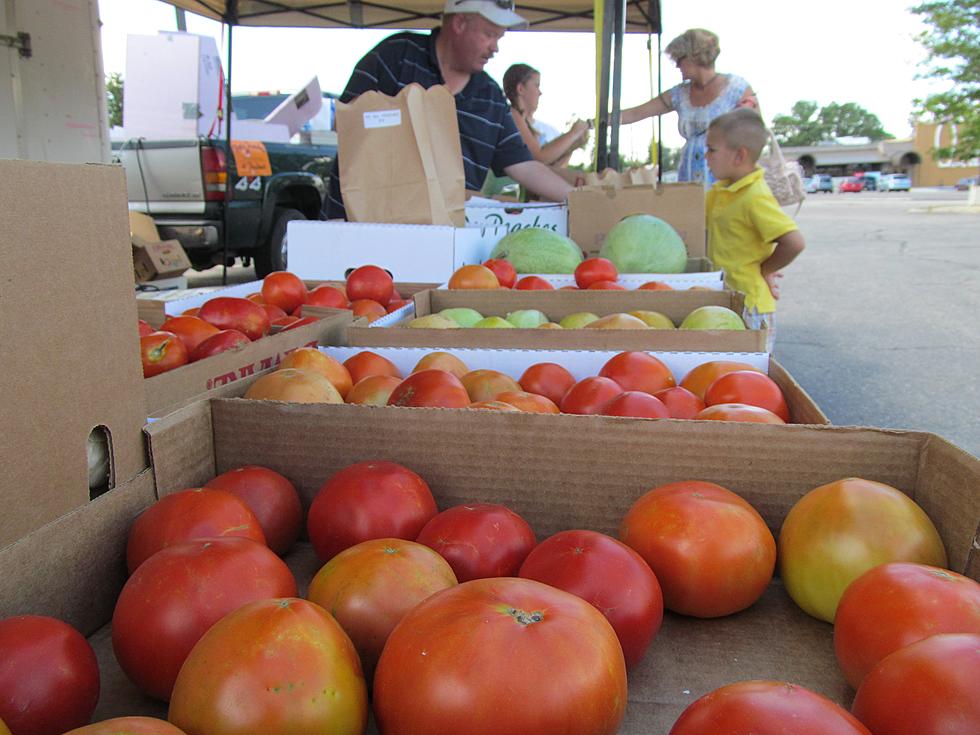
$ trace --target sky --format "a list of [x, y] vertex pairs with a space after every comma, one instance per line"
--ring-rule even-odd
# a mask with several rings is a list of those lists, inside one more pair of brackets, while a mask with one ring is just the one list
[[[757, 93], [763, 115], [769, 123], [776, 114], [789, 114], [795, 101], [812, 100], [820, 106], [853, 102], [878, 116], [887, 132], [898, 138], [910, 136], [912, 100], [942, 88], [935, 80], [916, 80], [926, 53], [914, 37], [923, 27], [919, 17], [908, 12], [912, 0], [664, 0], [662, 46], [690, 27], [706, 28], [720, 35], [721, 51], [715, 69], [744, 77]], [[324, 91], [341, 92], [357, 59], [393, 31], [361, 30], [251, 28], [235, 27], [233, 41], [233, 94], [263, 91], [293, 92], [316, 75]], [[595, 41], [592, 33], [509, 32], [499, 43], [499, 52], [485, 70], [499, 82], [510, 64], [526, 62], [541, 71], [542, 96], [536, 118], [563, 129], [574, 119], [595, 116]], [[157, 0], [98, 0], [102, 27], [103, 60], [106, 73], [125, 73], [126, 36], [176, 29], [175, 8]], [[622, 104], [626, 108], [650, 99], [651, 69], [645, 34], [629, 34], [624, 45]], [[621, 152], [642, 158], [655, 130], [650, 120], [621, 128]], [[187, 13], [187, 31], [215, 37], [224, 56], [227, 46], [220, 23]], [[684, 144], [676, 129], [676, 116], [668, 115], [662, 119], [663, 144], [675, 148]], [[680, 83], [680, 74], [665, 53], [661, 55], [661, 89]], [[656, 58], [651, 82], [656, 93]]]

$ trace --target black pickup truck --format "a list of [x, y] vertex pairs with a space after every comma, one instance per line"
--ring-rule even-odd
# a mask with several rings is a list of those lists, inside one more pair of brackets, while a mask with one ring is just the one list
[[290, 220], [318, 219], [326, 192], [330, 168], [336, 153], [336, 135], [325, 134], [317, 144], [293, 143], [247, 143], [227, 158], [223, 140], [150, 141], [143, 139], [130, 139], [113, 145], [114, 158], [125, 167], [130, 209], [146, 213], [153, 218], [163, 239], [179, 239], [195, 269], [203, 270], [242, 257], [245, 266], [254, 261], [257, 278], [286, 267], [286, 226]]

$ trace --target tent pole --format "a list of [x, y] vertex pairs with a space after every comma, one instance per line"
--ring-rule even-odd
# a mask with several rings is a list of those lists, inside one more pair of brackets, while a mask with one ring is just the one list
[[[225, 22], [228, 28], [228, 40], [227, 47], [228, 69], [226, 80], [225, 101], [225, 140], [224, 144], [225, 154], [226, 172], [228, 171], [232, 158], [231, 141], [232, 105], [231, 95], [232, 73], [232, 51], [233, 29], [237, 21], [238, 0], [227, 0], [225, 18]], [[226, 174], [225, 200], [222, 215], [222, 284], [227, 285], [229, 222], [229, 213], [231, 196], [233, 190], [231, 180]]]
[[604, 0], [604, 5], [602, 35], [601, 40], [602, 46], [598, 108], [598, 118], [596, 122], [596, 167], [598, 173], [609, 166], [608, 149], [608, 135], [609, 121], [608, 117], [610, 85], [610, 43], [614, 21], [613, 12], [613, 3], [619, 3], [623, 0]]
[[622, 81], [623, 43], [625, 32], [626, 0], [616, 0], [613, 32], [614, 36], [613, 53], [611, 130], [610, 141], [609, 165], [617, 171], [621, 169], [621, 163], [619, 151], [620, 115], [620, 100]]

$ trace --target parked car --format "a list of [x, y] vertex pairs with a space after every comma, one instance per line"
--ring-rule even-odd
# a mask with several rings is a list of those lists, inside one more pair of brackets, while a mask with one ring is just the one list
[[841, 182], [838, 191], [842, 193], [849, 192], [861, 192], [864, 188], [862, 179], [857, 177], [850, 177]]
[[828, 174], [815, 174], [808, 180], [807, 192], [812, 193], [822, 192], [831, 193], [833, 192], [833, 178]]
[[955, 186], [956, 190], [963, 191], [968, 190], [971, 185], [976, 186], [980, 186], [980, 176], [971, 176], [959, 180]]
[[908, 175], [903, 173], [893, 173], [882, 177], [880, 183], [880, 189], [885, 192], [896, 191], [909, 191], [911, 187], [911, 181]]

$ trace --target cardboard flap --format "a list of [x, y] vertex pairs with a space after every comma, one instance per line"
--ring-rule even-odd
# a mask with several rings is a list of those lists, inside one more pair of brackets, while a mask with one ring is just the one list
[[114, 484], [122, 484], [146, 467], [141, 428], [145, 419], [126, 190], [123, 171], [119, 166], [59, 164], [14, 160], [0, 162], [0, 222], [3, 280], [0, 295], [0, 368], [3, 374], [2, 431], [0, 450], [4, 471], [0, 486], [5, 508], [0, 517], [0, 548], [89, 501], [86, 441], [92, 428], [105, 426], [111, 439], [111, 471]]

